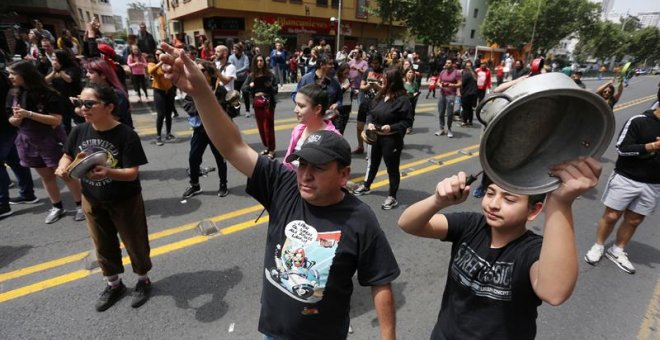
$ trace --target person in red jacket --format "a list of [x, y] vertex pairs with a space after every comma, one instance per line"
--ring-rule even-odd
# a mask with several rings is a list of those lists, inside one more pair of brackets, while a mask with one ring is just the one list
[[503, 83], [505, 72], [505, 61], [502, 61], [499, 65], [495, 67], [496, 77], [497, 82], [497, 86], [501, 85]]
[[491, 71], [487, 67], [486, 63], [482, 63], [476, 72], [477, 76], [477, 85], [478, 101], [481, 102], [485, 96], [487, 90], [492, 87], [491, 76]]

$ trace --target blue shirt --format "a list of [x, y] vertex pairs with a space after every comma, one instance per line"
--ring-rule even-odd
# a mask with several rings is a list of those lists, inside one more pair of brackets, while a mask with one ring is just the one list
[[327, 94], [329, 106], [336, 103], [340, 106], [342, 105], [342, 94], [341, 87], [337, 80], [333, 78], [327, 76], [320, 82], [315, 72], [311, 72], [304, 75], [301, 79], [297, 85], [296, 89], [292, 92], [291, 97], [292, 100], [295, 101], [295, 97], [297, 93], [300, 89], [306, 85], [315, 83], [319, 83], [325, 90]]

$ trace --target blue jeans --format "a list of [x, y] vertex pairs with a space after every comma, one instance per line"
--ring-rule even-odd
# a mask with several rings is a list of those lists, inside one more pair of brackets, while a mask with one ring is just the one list
[[0, 135], [0, 206], [7, 206], [9, 203], [9, 194], [8, 190], [10, 182], [9, 176], [6, 170], [5, 164], [11, 168], [15, 174], [17, 179], [21, 196], [29, 198], [34, 197], [34, 186], [30, 170], [31, 169], [21, 166], [19, 158], [14, 141], [15, 134], [11, 134], [9, 135]]
[[439, 126], [441, 130], [445, 128], [445, 117], [448, 129], [451, 130], [454, 109], [455, 95], [449, 95], [441, 93], [439, 97], [438, 103], [439, 121]]

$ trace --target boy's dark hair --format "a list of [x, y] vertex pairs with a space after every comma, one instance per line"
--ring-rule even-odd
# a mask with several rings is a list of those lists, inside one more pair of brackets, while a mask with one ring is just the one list
[[[537, 203], [542, 203], [544, 202], [547, 195], [548, 194], [538, 194], [534, 195], [527, 195], [528, 199], [528, 209], [532, 209]], [[483, 177], [483, 182], [484, 192], [491, 184], [495, 184], [494, 183], [484, 172]]]

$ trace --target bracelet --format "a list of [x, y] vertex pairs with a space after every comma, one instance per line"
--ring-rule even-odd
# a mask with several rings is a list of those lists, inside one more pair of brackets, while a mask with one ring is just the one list
[[31, 119], [32, 119], [33, 113], [32, 111], [28, 111], [29, 113], [28, 118]]

